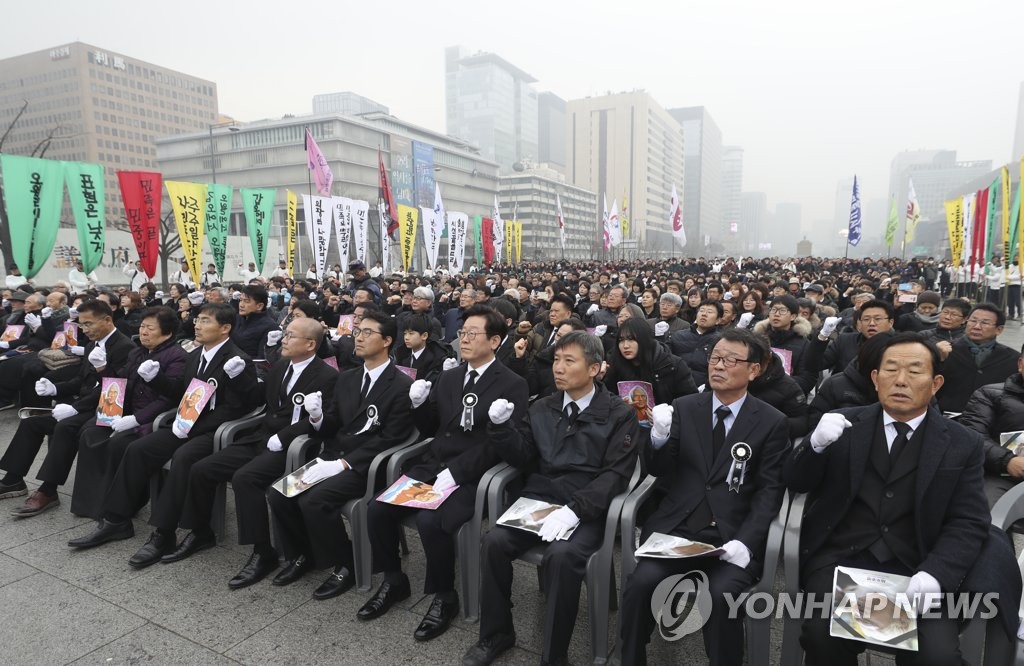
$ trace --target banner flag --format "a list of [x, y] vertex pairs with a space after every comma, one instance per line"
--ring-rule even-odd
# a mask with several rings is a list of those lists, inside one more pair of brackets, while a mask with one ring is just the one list
[[616, 198], [613, 202], [612, 209], [608, 219], [609, 225], [609, 242], [612, 247], [616, 247], [621, 244], [622, 240], [621, 227], [621, 223], [619, 219], [618, 202]]
[[175, 218], [185, 260], [188, 265], [193, 282], [198, 285], [202, 272], [202, 245], [205, 223], [207, 188], [206, 184], [186, 182], [165, 181]]
[[1011, 225], [1010, 232], [1010, 244], [1008, 254], [1012, 260], [1018, 254], [1020, 247], [1019, 240], [1021, 215], [1020, 216], [1021, 193], [1021, 186], [1018, 186], [1011, 205], [1010, 216], [1010, 221]]
[[858, 184], [856, 175], [855, 174], [853, 185], [848, 231], [848, 245], [857, 246], [861, 239], [861, 205]]
[[514, 235], [514, 220], [504, 221], [504, 237], [506, 240], [506, 263], [512, 264], [513, 260], [515, 236]]
[[438, 214], [434, 208], [420, 207], [423, 234], [427, 257], [427, 266], [430, 271], [436, 271], [437, 267], [437, 260], [441, 237], [438, 222]]
[[[355, 259], [365, 264], [367, 259], [367, 227], [369, 202], [361, 200], [351, 200], [352, 206], [351, 212], [352, 230], [352, 241], [355, 251]], [[346, 270], [348, 265], [343, 265], [341, 269]]]
[[465, 258], [465, 245], [467, 229], [469, 222], [468, 214], [456, 212], [447, 212], [448, 224], [449, 250], [448, 267], [449, 273], [453, 275], [458, 272], [462, 272]]
[[378, 212], [380, 216], [382, 227], [386, 228], [387, 235], [392, 240], [396, 239], [394, 235], [398, 228], [398, 220], [396, 216], [396, 209], [391, 186], [387, 171], [385, 169], [380, 151], [378, 151], [379, 174], [378, 193]]
[[557, 218], [559, 233], [560, 247], [563, 254], [565, 249], [565, 238], [564, 217], [560, 199], [560, 195], [556, 194]]
[[971, 271], [974, 237], [974, 215], [975, 217], [974, 204], [976, 194], [972, 193], [963, 197], [964, 240], [962, 260], [962, 264], [967, 267], [967, 274], [970, 275]]
[[1014, 235], [1017, 239], [1018, 243], [1017, 247], [1018, 265], [1020, 273], [1024, 276], [1024, 222], [1024, 202], [1021, 201], [1022, 197], [1021, 190], [1024, 189], [1024, 157], [1022, 157], [1020, 164], [1020, 176], [1018, 182], [1018, 190], [1016, 199], [1017, 203], [1017, 213], [1014, 217], [1017, 221], [1017, 227], [1018, 231]]
[[912, 179], [908, 179], [908, 199], [905, 218], [905, 226], [904, 249], [914, 240], [916, 226], [920, 218], [920, 208], [913, 184]]
[[161, 213], [161, 204], [162, 174], [153, 172], [119, 171], [117, 173], [127, 222], [132, 235], [143, 271], [149, 276], [155, 276], [159, 247], [159, 236]]
[[987, 211], [989, 196], [989, 187], [977, 192], [973, 207], [974, 211], [974, 240], [972, 245], [971, 272], [973, 278], [976, 270], [980, 269], [985, 255], [985, 242], [987, 238], [987, 228], [988, 216]]
[[308, 128], [305, 129], [305, 147], [307, 154], [307, 165], [309, 170], [313, 172], [313, 176], [318, 192], [324, 196], [330, 196], [333, 181], [334, 177], [326, 158], [323, 154]]
[[620, 213], [621, 234], [622, 238], [628, 238], [630, 229], [628, 214], [628, 196], [624, 193], [622, 209]]
[[102, 261], [105, 249], [104, 194], [104, 171], [102, 165], [76, 162], [65, 162], [65, 172], [70, 202], [78, 233], [80, 255], [83, 265], [83, 270], [87, 274], [94, 270]]
[[492, 240], [493, 261], [502, 262], [503, 252], [505, 244], [504, 224], [500, 214], [497, 195], [494, 195], [494, 205], [492, 222], [491, 226]]
[[414, 254], [415, 248], [415, 243], [418, 219], [418, 211], [415, 207], [398, 204], [399, 234], [403, 267], [403, 271], [409, 271]]
[[385, 215], [379, 215], [379, 231], [381, 243], [381, 261], [383, 274], [390, 274], [390, 262], [391, 244], [392, 240], [388, 232], [391, 222], [391, 218], [387, 213], [387, 209], [379, 207], [378, 212], [384, 209]]
[[351, 232], [351, 217], [352, 201], [344, 197], [336, 196], [331, 198], [331, 204], [333, 212], [334, 228], [339, 250], [339, 262], [343, 271], [348, 268]]
[[64, 190], [64, 164], [59, 161], [3, 154], [0, 159], [5, 189], [5, 199], [10, 228], [12, 254], [17, 265], [26, 279], [32, 278], [43, 268], [54, 247], [59, 226]]
[[1003, 166], [1001, 172], [1001, 188], [1000, 192], [1002, 208], [1003, 260], [1002, 264], [1005, 271], [1008, 268], [1010, 259], [1010, 203], [1011, 185], [1010, 181], [1009, 170], [1007, 166]]
[[670, 201], [669, 221], [675, 238], [681, 247], [685, 247], [687, 242], [685, 231], [682, 218], [682, 203], [678, 196], [675, 184], [673, 184]]
[[253, 189], [241, 188], [241, 194], [248, 231], [256, 265], [256, 269], [259, 273], [263, 272], [269, 245], [271, 225], [276, 199], [276, 189], [272, 188]]
[[482, 263], [483, 257], [482, 253], [483, 249], [482, 238], [482, 216], [478, 215], [473, 217], [474, 250], [475, 263], [478, 268]]
[[996, 232], [997, 228], [996, 217], [996, 196], [999, 189], [999, 180], [997, 177], [992, 183], [988, 189], [988, 198], [986, 206], [986, 232], [985, 254], [983, 258], [983, 263], [986, 264], [990, 262], [993, 257], [996, 250]]
[[495, 221], [491, 218], [482, 218], [481, 223], [481, 237], [483, 246], [482, 251], [484, 264], [488, 265], [493, 264], [495, 257], [494, 238], [493, 227], [496, 226]]
[[606, 253], [610, 247], [609, 216], [606, 194], [605, 193], [603, 201], [602, 222], [602, 233], [603, 249]]
[[289, 276], [294, 276], [295, 249], [297, 241], [297, 197], [295, 193], [286, 189], [286, 230], [287, 236], [286, 255], [287, 269]]
[[898, 223], [899, 223], [896, 199], [895, 194], [891, 198], [891, 203], [885, 233], [885, 244], [889, 247], [891, 247], [894, 241], [898, 228]]
[[205, 230], [207, 241], [213, 255], [217, 273], [220, 277], [225, 275], [226, 253], [226, 245], [229, 232], [232, 194], [232, 187], [228, 185], [216, 184], [209, 184], [207, 192]]
[[442, 199], [439, 184], [435, 183], [434, 211], [437, 215], [437, 219], [440, 225], [440, 230], [437, 235], [439, 239], [444, 237], [447, 223], [446, 210]]
[[522, 233], [523, 229], [523, 223], [517, 220], [514, 222], [515, 234], [516, 264], [521, 263]]
[[[317, 275], [319, 277], [324, 277], [326, 269], [327, 255], [330, 242], [330, 229], [332, 221], [331, 207], [331, 199], [327, 197], [312, 196], [303, 194], [304, 216], [308, 238], [313, 252]], [[301, 265], [298, 272], [302, 272]]]
[[950, 240], [951, 256], [954, 268], [959, 268], [962, 262], [962, 255], [964, 240], [963, 200], [959, 198], [945, 202], [947, 225]]

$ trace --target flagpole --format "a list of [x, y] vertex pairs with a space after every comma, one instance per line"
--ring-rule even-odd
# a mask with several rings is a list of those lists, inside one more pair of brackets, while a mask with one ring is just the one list
[[[298, 256], [298, 263], [300, 275], [306, 275], [301, 270], [301, 266], [303, 265], [301, 247], [302, 244], [297, 232], [296, 249]], [[311, 172], [308, 166], [308, 155], [307, 156], [307, 181], [308, 195], [311, 200], [312, 197]], [[304, 151], [308, 153], [308, 139], [309, 135], [308, 126], [304, 126]], [[309, 237], [310, 211], [304, 210], [304, 220], [307, 226], [307, 238]], [[296, 278], [293, 272], [293, 280]]]

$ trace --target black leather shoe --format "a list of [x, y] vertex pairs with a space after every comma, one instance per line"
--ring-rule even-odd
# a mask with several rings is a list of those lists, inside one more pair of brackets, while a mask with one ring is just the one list
[[134, 537], [134, 529], [131, 520], [117, 524], [104, 520], [102, 522], [94, 532], [86, 536], [73, 539], [68, 542], [68, 546], [72, 548], [83, 549], [95, 547], [112, 541], [128, 539]]
[[312, 563], [311, 559], [304, 555], [300, 556], [286, 564], [284, 569], [276, 575], [271, 583], [276, 586], [286, 586], [298, 580], [306, 574], [312, 567]]
[[161, 557], [161, 562], [165, 564], [181, 561], [203, 550], [208, 549], [216, 545], [216, 538], [214, 534], [210, 533], [197, 535], [194, 531], [186, 535], [179, 545], [171, 552]]
[[516, 637], [515, 632], [508, 634], [500, 633], [485, 639], [481, 639], [465, 653], [462, 662], [463, 666], [486, 666], [490, 664], [506, 651], [515, 645]]
[[279, 566], [278, 554], [273, 550], [270, 555], [265, 556], [254, 552], [243, 567], [228, 583], [230, 589], [235, 590], [249, 586], [262, 580]]
[[333, 572], [313, 593], [313, 597], [318, 600], [323, 600], [335, 597], [351, 589], [354, 585], [354, 575], [346, 566], [337, 566]]
[[431, 640], [441, 635], [449, 628], [451, 621], [457, 617], [459, 610], [459, 603], [457, 598], [452, 601], [445, 601], [435, 596], [426, 614], [414, 633], [414, 639], [421, 642]]
[[154, 531], [142, 548], [139, 549], [129, 560], [129, 565], [135, 569], [142, 569], [147, 567], [160, 561], [161, 557], [172, 551], [175, 545], [173, 537], [158, 531]]
[[365, 621], [374, 619], [384, 614], [395, 603], [408, 598], [411, 594], [410, 585], [407, 577], [403, 575], [401, 582], [393, 584], [385, 580], [370, 599], [357, 611], [357, 618]]

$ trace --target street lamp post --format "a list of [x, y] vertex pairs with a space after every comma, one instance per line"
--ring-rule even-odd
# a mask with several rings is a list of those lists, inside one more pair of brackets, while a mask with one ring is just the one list
[[214, 129], [225, 127], [231, 132], [238, 132], [239, 130], [235, 120], [225, 122], [208, 124], [211, 165], [212, 184], [216, 184], [216, 156], [214, 140]]

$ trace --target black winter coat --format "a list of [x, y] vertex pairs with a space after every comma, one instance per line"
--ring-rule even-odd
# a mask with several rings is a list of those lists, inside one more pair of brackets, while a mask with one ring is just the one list
[[1024, 430], [1024, 381], [1020, 373], [1015, 373], [1002, 384], [996, 383], [983, 386], [973, 393], [958, 421], [962, 425], [981, 434], [984, 438], [985, 458], [985, 473], [991, 475], [1005, 474], [1007, 465], [1014, 454], [1012, 450], [1001, 446], [999, 442], [1000, 433]]
[[840, 409], [865, 406], [879, 401], [871, 381], [860, 373], [857, 360], [853, 359], [842, 372], [832, 375], [823, 381], [819, 387], [809, 407], [809, 431], [816, 427], [823, 414]]
[[748, 392], [786, 415], [791, 440], [809, 433], [808, 420], [808, 406], [805, 393], [798, 383], [786, 373], [779, 358], [773, 354], [768, 368], [752, 382], [748, 386]]

